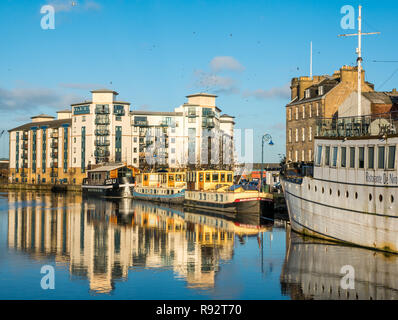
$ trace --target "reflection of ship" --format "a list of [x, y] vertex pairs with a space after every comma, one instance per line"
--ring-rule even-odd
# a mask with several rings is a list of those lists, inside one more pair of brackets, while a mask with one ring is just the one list
[[172, 269], [176, 278], [185, 280], [188, 287], [208, 289], [215, 286], [215, 276], [222, 262], [233, 258], [235, 235], [255, 235], [272, 227], [261, 227], [240, 223], [232, 218], [214, 215], [198, 214], [183, 210], [179, 207], [156, 206], [149, 202], [127, 199], [102, 200], [97, 198], [82, 199], [78, 196], [30, 193], [17, 193], [9, 192], [8, 233], [8, 246], [28, 253], [35, 259], [54, 257], [55, 261], [68, 265], [72, 276], [89, 280], [91, 290], [98, 293], [107, 293], [113, 290], [115, 281], [127, 279], [129, 269], [146, 268]]
[[[287, 229], [287, 243], [286, 256], [280, 280], [283, 294], [290, 295], [292, 299], [329, 299], [354, 300], [398, 299], [398, 256], [346, 245], [341, 245], [324, 240], [304, 237]], [[346, 273], [340, 273], [342, 266], [351, 265], [354, 269], [355, 280], [354, 285], [356, 289], [343, 289], [340, 282]]]

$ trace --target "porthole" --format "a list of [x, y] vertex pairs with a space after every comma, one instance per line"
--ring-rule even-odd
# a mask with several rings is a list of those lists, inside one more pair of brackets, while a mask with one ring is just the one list
[[322, 195], [324, 192], [324, 187], [322, 187]]
[[372, 201], [372, 194], [369, 194], [369, 201]]
[[390, 199], [391, 203], [395, 202], [394, 201], [394, 196], [392, 195], [391, 194]]
[[332, 189], [330, 187], [329, 194], [332, 195]]
[[346, 192], [346, 196], [348, 199], [349, 195], [349, 192], [347, 190]]
[[337, 195], [338, 193], [338, 197], [340, 197], [340, 190], [338, 190]]
[[382, 202], [383, 201], [383, 197], [380, 193], [379, 197], [379, 201]]
[[358, 194], [359, 193], [355, 192], [355, 199], [358, 199]]

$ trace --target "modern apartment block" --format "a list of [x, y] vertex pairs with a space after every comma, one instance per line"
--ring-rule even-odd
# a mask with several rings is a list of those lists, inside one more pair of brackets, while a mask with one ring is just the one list
[[224, 165], [234, 164], [233, 132], [234, 128], [234, 117], [221, 113], [215, 102], [217, 96], [203, 93], [187, 96], [188, 102], [176, 108], [174, 112], [130, 111], [130, 103], [117, 100], [117, 91], [105, 90], [92, 90], [92, 100], [71, 105], [71, 110], [59, 111], [57, 118], [47, 115], [33, 116], [31, 122], [10, 130], [10, 181], [32, 183], [52, 183], [60, 181], [79, 184], [86, 175], [86, 170], [93, 165], [110, 162], [121, 162], [142, 169], [165, 167], [182, 168], [189, 166]]

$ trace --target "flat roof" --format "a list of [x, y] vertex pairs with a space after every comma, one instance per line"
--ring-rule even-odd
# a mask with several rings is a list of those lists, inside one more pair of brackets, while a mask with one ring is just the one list
[[206, 93], [197, 93], [195, 94], [188, 95], [185, 97], [189, 98], [192, 97], [201, 96], [214, 97], [214, 98], [218, 97], [217, 95]]
[[94, 169], [88, 170], [86, 171], [91, 172], [99, 172], [110, 171], [124, 167], [126, 166], [122, 163], [108, 163], [110, 164], [103, 165]]
[[71, 126], [72, 120], [73, 119], [69, 118], [67, 119], [52, 120], [48, 121], [32, 122], [25, 124], [22, 125], [9, 130], [7, 131], [9, 132], [14, 131], [29, 130], [32, 128], [30, 127], [35, 127], [46, 126], [50, 128], [59, 127], [63, 124], [70, 124]]

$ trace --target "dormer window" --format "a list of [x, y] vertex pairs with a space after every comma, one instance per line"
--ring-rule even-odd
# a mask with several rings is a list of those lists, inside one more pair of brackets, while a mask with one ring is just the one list
[[306, 90], [305, 91], [305, 98], [310, 98], [310, 90], [308, 89]]
[[323, 86], [319, 86], [318, 90], [318, 94], [321, 95], [325, 94], [324, 93]]

